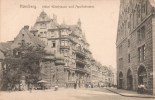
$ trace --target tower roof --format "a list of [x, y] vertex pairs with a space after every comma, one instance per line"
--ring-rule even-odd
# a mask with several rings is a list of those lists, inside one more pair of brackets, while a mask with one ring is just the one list
[[51, 18], [43, 11], [42, 11], [37, 19], [36, 23], [37, 22], [46, 22], [51, 20]]

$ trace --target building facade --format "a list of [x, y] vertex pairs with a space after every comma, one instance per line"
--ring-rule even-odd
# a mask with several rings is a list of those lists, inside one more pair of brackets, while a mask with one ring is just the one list
[[[81, 88], [86, 86], [86, 84], [93, 83], [94, 86], [99, 86], [100, 83], [103, 83], [104, 78], [108, 77], [108, 81], [109, 80], [109, 76], [107, 76], [111, 74], [103, 74], [103, 72], [105, 72], [109, 73], [109, 70], [102, 68], [103, 66], [93, 58], [91, 51], [89, 49], [89, 44], [86, 40], [85, 35], [86, 34], [82, 31], [81, 24], [80, 18], [75, 25], [67, 25], [64, 21], [62, 24], [58, 24], [56, 15], [53, 15], [53, 18], [51, 18], [43, 11], [42, 11], [36, 21], [34, 25], [30, 29], [29, 26], [24, 26], [19, 32], [19, 33], [10, 44], [9, 49], [10, 50], [14, 51], [15, 48], [17, 48], [22, 45], [27, 44], [28, 44], [35, 47], [40, 47], [44, 49], [44, 55], [39, 63], [39, 65], [41, 68], [41, 75], [39, 76], [40, 80], [43, 80], [47, 82], [48, 87], [52, 87], [53, 86], [58, 85], [61, 87], [73, 87], [76, 82], [77, 87]], [[26, 85], [25, 87], [27, 87], [24, 76], [20, 76], [23, 78], [21, 78], [22, 83]], [[5, 55], [4, 56], [0, 56], [0, 62], [2, 62], [5, 57]], [[8, 50], [3, 50], [2, 46], [0, 46], [0, 50], [1, 50], [3, 55], [3, 51], [7, 51]], [[7, 49], [6, 45], [5, 45], [4, 49]], [[16, 51], [15, 54], [17, 53], [18, 55], [18, 51]], [[1, 65], [0, 63], [0, 67], [1, 69]]]
[[154, 22], [155, 18], [154, 14], [155, 8], [154, 9], [155, 4], [154, 0], [121, 0], [120, 3], [120, 8], [118, 25], [117, 38], [116, 42], [117, 54], [117, 82], [118, 88], [133, 90], [137, 90], [137, 86], [140, 84], [144, 84], [148, 93], [151, 94], [155, 91], [155, 63], [155, 33], [154, 28], [155, 30]]
[[57, 16], [55, 15], [54, 14], [52, 19], [43, 11], [37, 19], [35, 24], [34, 25], [30, 30], [32, 34], [40, 39], [49, 47], [55, 51], [53, 52], [58, 52], [64, 55], [65, 67], [64, 71], [68, 74], [67, 75], [68, 78], [66, 82], [70, 86], [74, 86], [72, 85], [76, 82], [78, 85], [78, 87], [84, 87], [84, 83], [85, 84], [90, 81], [90, 66], [89, 64], [91, 53], [89, 49], [89, 45], [85, 38], [85, 34], [83, 32], [81, 28], [81, 23], [80, 18], [78, 21], [76, 25], [68, 25], [63, 22], [62, 24], [58, 24], [57, 21]]

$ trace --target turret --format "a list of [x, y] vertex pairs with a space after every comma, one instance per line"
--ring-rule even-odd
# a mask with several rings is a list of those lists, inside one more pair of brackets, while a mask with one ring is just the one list
[[80, 28], [81, 26], [81, 21], [79, 17], [77, 24]]

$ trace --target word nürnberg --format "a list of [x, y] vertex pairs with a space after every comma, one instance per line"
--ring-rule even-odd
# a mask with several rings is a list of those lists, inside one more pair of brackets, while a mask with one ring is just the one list
[[36, 5], [32, 5], [28, 4], [27, 5], [23, 4], [20, 4], [20, 8], [31, 8], [36, 9], [37, 8]]
[[[96, 8], [92, 5], [67, 5], [69, 6], [65, 5], [42, 5], [42, 8]], [[38, 7], [36, 5], [24, 4], [20, 4], [20, 8], [31, 8], [36, 9]]]

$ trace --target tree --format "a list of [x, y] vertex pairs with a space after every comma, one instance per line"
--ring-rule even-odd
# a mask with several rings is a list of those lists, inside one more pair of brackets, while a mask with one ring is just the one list
[[40, 73], [40, 68], [39, 64], [42, 59], [43, 55], [44, 55], [44, 51], [42, 47], [38, 47], [32, 46], [29, 44], [24, 44], [20, 46], [12, 50], [13, 51], [8, 51], [6, 58], [5, 57], [4, 62], [6, 65], [5, 73], [4, 78], [6, 83], [9, 83], [7, 82], [14, 84], [20, 83], [20, 79], [24, 78], [21, 76], [24, 76], [26, 81], [26, 83], [36, 83], [38, 80]]

